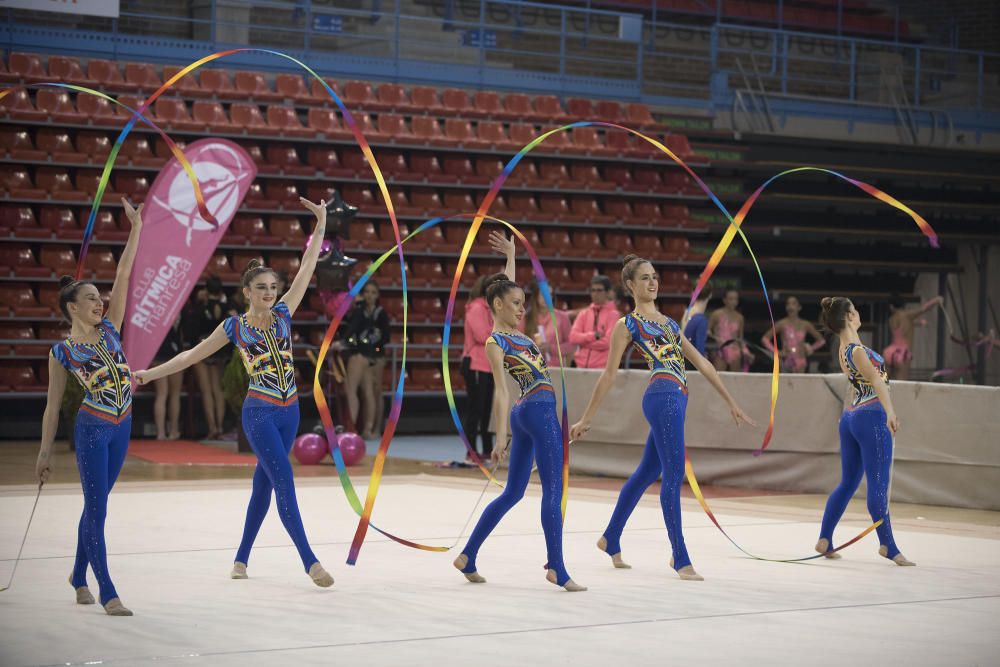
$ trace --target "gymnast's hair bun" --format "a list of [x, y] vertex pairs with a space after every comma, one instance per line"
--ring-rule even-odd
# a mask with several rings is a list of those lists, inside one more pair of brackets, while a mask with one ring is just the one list
[[60, 290], [64, 289], [72, 284], [77, 281], [73, 277], [65, 275], [60, 278], [59, 282], [59, 286]]

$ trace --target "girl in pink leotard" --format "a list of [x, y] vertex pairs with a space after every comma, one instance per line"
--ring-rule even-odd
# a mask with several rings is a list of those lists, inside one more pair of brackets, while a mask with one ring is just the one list
[[892, 377], [898, 380], [907, 380], [911, 361], [913, 356], [911, 350], [914, 329], [918, 317], [935, 306], [943, 303], [943, 297], [939, 296], [917, 306], [905, 307], [903, 299], [899, 295], [893, 294], [890, 300], [890, 311], [889, 326], [892, 333], [892, 341], [883, 351], [883, 357]]
[[[787, 316], [775, 323], [781, 339], [780, 355], [782, 360], [782, 370], [786, 372], [798, 373], [807, 372], [808, 360], [808, 355], [825, 345], [825, 340], [811, 323], [800, 318], [801, 305], [797, 297], [791, 296], [786, 299], [785, 305]], [[773, 326], [762, 338], [762, 345], [773, 352]], [[806, 335], [811, 335], [815, 341], [812, 345], [806, 342]]]
[[735, 309], [739, 303], [739, 295], [737, 289], [727, 290], [723, 299], [724, 307], [713, 312], [709, 322], [709, 335], [719, 344], [714, 360], [714, 365], [718, 370], [741, 371], [745, 372], [753, 361], [754, 357], [743, 341], [744, 316]]

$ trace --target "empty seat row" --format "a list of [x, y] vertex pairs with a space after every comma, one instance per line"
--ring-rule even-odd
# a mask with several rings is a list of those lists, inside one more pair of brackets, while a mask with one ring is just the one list
[[27, 392], [42, 392], [46, 390], [48, 382], [48, 370], [47, 363], [42, 362], [35, 365], [21, 361], [14, 361], [0, 360], [0, 390], [4, 391]]
[[[457, 88], [439, 89], [428, 86], [415, 86], [408, 89], [398, 84], [382, 83], [376, 87], [366, 81], [350, 80], [341, 85], [330, 79], [324, 79], [349, 108], [361, 111], [390, 111], [512, 120], [541, 121], [600, 120], [646, 127], [656, 125], [647, 105], [639, 103], [622, 104], [608, 100], [595, 102], [582, 98], [569, 98], [565, 105], [554, 95], [531, 96], [521, 93], [508, 93], [502, 96], [496, 91], [471, 92]], [[53, 81], [100, 88], [115, 92], [152, 92], [179, 73], [181, 66], [164, 66], [161, 75], [151, 63], [126, 63], [123, 72], [114, 61], [90, 58], [85, 68], [74, 57], [48, 56], [48, 72], [40, 55], [15, 52], [10, 55], [11, 67], [5, 68], [0, 60], [0, 81], [33, 83]], [[237, 71], [233, 76], [225, 69], [201, 68], [182, 77], [173, 84], [173, 91], [184, 96], [261, 101], [266, 102], [289, 100], [304, 104], [333, 103], [324, 84], [312, 77], [306, 79], [300, 74], [277, 74], [273, 85], [259, 72]]]
[[[75, 250], [71, 247], [58, 244], [42, 244], [37, 254], [31, 244], [12, 242], [0, 243], [0, 275], [21, 278], [47, 278], [74, 274], [78, 262]], [[110, 279], [114, 277], [117, 269], [117, 262], [111, 250], [105, 247], [95, 246], [89, 249], [84, 264], [86, 274], [101, 279]]]
[[[101, 169], [76, 169], [73, 175], [64, 167], [41, 166], [34, 168], [34, 179], [26, 167], [0, 163], [0, 191], [12, 198], [21, 199], [50, 199], [64, 201], [90, 201], [96, 193], [101, 177]], [[105, 201], [116, 201], [122, 195], [141, 201], [149, 189], [151, 180], [146, 173], [131, 171], [116, 170], [112, 174], [110, 185], [104, 192]]]

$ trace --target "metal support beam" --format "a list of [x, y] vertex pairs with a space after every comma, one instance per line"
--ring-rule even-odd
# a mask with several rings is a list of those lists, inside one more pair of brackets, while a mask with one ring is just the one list
[[[945, 352], [948, 333], [946, 327], [946, 321], [943, 313], [939, 313], [937, 319], [937, 328], [936, 351], [935, 368], [940, 369], [945, 368]], [[938, 287], [937, 294], [942, 298], [946, 298], [948, 274], [941, 271], [938, 275]]]
[[[983, 334], [987, 333], [989, 329], [988, 299], [989, 279], [989, 244], [982, 244], [979, 249], [979, 258], [977, 262], [979, 271], [978, 318], [978, 331]], [[976, 379], [979, 384], [986, 384], [986, 371], [987, 347], [979, 346], [977, 354], [976, 367]]]

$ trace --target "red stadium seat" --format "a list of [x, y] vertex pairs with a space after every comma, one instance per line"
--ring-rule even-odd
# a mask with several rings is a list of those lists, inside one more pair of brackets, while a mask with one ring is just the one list
[[570, 165], [570, 180], [574, 185], [574, 187], [580, 187], [588, 189], [608, 189], [612, 186], [604, 181], [597, 169], [597, 167], [594, 163], [575, 161]]
[[117, 63], [109, 60], [91, 58], [88, 62], [87, 72], [89, 77], [97, 81], [100, 88], [113, 91], [135, 91], [139, 88], [135, 83], [126, 81], [118, 67]]
[[166, 161], [163, 157], [155, 155], [147, 137], [142, 135], [137, 135], [133, 134], [126, 138], [121, 150], [121, 155], [128, 158], [130, 163], [137, 166], [158, 167], [162, 166]]
[[570, 237], [567, 231], [561, 228], [547, 228], [542, 230], [541, 235], [543, 245], [548, 254], [553, 254], [557, 255], [564, 254], [574, 254]]
[[153, 65], [148, 63], [127, 63], [125, 66], [125, 81], [135, 86], [138, 90], [149, 93], [161, 88], [162, 82]]
[[633, 144], [631, 135], [621, 131], [613, 130], [605, 131], [604, 138], [605, 154], [627, 155], [633, 148]]
[[60, 239], [70, 239], [82, 237], [82, 229], [78, 226], [75, 214], [72, 209], [64, 208], [59, 208], [52, 206], [44, 206], [40, 208], [40, 222], [41, 228], [48, 232], [53, 234]]
[[364, 185], [346, 184], [340, 188], [342, 198], [347, 202], [364, 210], [376, 209], [375, 199], [370, 189]]
[[294, 183], [284, 180], [270, 179], [265, 182], [264, 189], [266, 198], [277, 202], [279, 206], [284, 207], [298, 206], [300, 195]]
[[630, 103], [626, 105], [625, 120], [628, 125], [634, 127], [649, 127], [657, 124], [650, 111], [648, 105], [641, 103]]
[[257, 72], [239, 71], [235, 75], [234, 86], [237, 92], [241, 93], [241, 99], [250, 99], [267, 102], [278, 101], [283, 99], [283, 94], [273, 91], [270, 86], [262, 74]]
[[267, 147], [266, 156], [267, 162], [287, 174], [298, 175], [313, 175], [316, 169], [310, 165], [303, 165], [294, 146], [286, 144], [269, 144]]
[[78, 151], [87, 155], [91, 161], [104, 161], [110, 153], [112, 143], [105, 132], [79, 131], [76, 136], [76, 143]]
[[400, 141], [406, 142], [407, 140], [412, 139], [412, 135], [409, 130], [403, 117], [399, 114], [387, 113], [383, 113], [379, 115], [377, 122], [377, 130], [374, 136], [378, 137], [384, 141], [389, 141], [393, 142]]
[[280, 98], [291, 100], [298, 102], [306, 102], [311, 101], [311, 94], [303, 79], [302, 75], [285, 73], [276, 75], [276, 91]]
[[205, 131], [234, 132], [239, 129], [237, 125], [231, 122], [223, 107], [219, 102], [198, 100], [194, 102], [192, 108], [193, 120], [199, 124]]
[[661, 205], [663, 222], [669, 226], [684, 227], [689, 226], [690, 222], [690, 215], [687, 207], [683, 205], [667, 204]]
[[602, 100], [597, 102], [593, 109], [597, 119], [606, 122], [621, 124], [623, 120], [621, 105], [617, 102], [608, 100]]
[[51, 198], [64, 201], [82, 201], [88, 199], [88, 194], [74, 186], [69, 174], [64, 168], [54, 167], [39, 167], [35, 173], [36, 184], [47, 192]]
[[236, 99], [240, 97], [240, 93], [237, 91], [228, 71], [220, 69], [201, 69], [199, 77], [201, 88], [208, 94], [217, 96], [223, 99]]
[[[38, 224], [31, 208], [27, 206], [8, 205], [3, 208], [4, 217], [3, 226], [17, 238], [29, 239], [34, 238], [50, 238], [53, 231]], [[43, 214], [50, 207], [42, 207]]]
[[460, 145], [464, 145], [475, 139], [470, 122], [463, 118], [449, 118], [445, 120], [445, 129], [444, 134], [448, 142], [456, 143]]
[[5, 363], [0, 365], [0, 386], [6, 387], [15, 392], [37, 392], [46, 390], [46, 385], [38, 380], [31, 365], [23, 363], [15, 363], [9, 364]]
[[341, 166], [338, 154], [334, 149], [329, 147], [312, 145], [307, 149], [307, 163], [328, 176], [337, 175], [347, 175]]
[[566, 112], [570, 119], [574, 121], [589, 120], [595, 120], [597, 117], [594, 112], [593, 105], [590, 100], [581, 98], [569, 98], [566, 103]]
[[[297, 253], [271, 253], [270, 259], [268, 265], [277, 271], [283, 272], [291, 278], [293, 278], [300, 268], [300, 255]], [[245, 264], [238, 264], [238, 266], [245, 266]]]
[[[24, 228], [36, 226], [34, 214], [30, 206], [19, 204], [0, 204], [0, 235], [6, 236], [15, 228]], [[0, 267], [0, 275], [5, 274], [9, 267]]]
[[375, 110], [382, 111], [397, 111], [407, 109], [410, 105], [408, 96], [404, 88], [397, 84], [383, 83], [378, 86], [376, 100], [368, 102], [369, 107]]
[[161, 97], [156, 100], [154, 107], [157, 123], [162, 129], [199, 130], [204, 127], [204, 123], [195, 120], [191, 115], [184, 100], [177, 98]]
[[304, 126], [302, 124], [295, 109], [291, 107], [276, 105], [270, 105], [267, 110], [267, 123], [271, 130], [285, 136], [302, 137], [315, 137], [315, 131]]
[[27, 91], [22, 89], [14, 91], [3, 98], [0, 102], [0, 108], [3, 109], [4, 115], [16, 120], [41, 121], [47, 117], [47, 113], [36, 109]]
[[466, 111], [466, 115], [475, 117], [484, 118], [489, 117], [498, 118], [502, 117], [503, 113], [499, 94], [494, 91], [477, 91], [473, 97], [473, 104], [472, 108]]
[[415, 139], [425, 144], [444, 145], [452, 142], [445, 138], [437, 119], [432, 117], [420, 116], [414, 116], [411, 121], [411, 127], [412, 133]]
[[276, 130], [270, 128], [261, 113], [260, 108], [257, 104], [249, 103], [233, 103], [230, 107], [230, 117], [233, 124], [238, 128], [249, 134], [277, 134]]
[[[171, 89], [175, 94], [187, 97], [207, 97], [212, 94], [202, 88], [195, 73], [189, 72], [172, 85]], [[163, 76], [164, 82], [169, 80], [184, 68], [180, 66], [170, 65], [163, 66]]]
[[410, 180], [422, 181], [427, 180], [433, 182], [437, 181], [446, 182], [449, 178], [443, 174], [440, 162], [435, 154], [427, 152], [415, 152], [411, 154], [409, 165], [410, 168], [408, 178]]
[[351, 224], [347, 240], [347, 247], [368, 248], [377, 248], [382, 244], [376, 231], [374, 223], [368, 220], [356, 221]]
[[308, 111], [308, 125], [310, 129], [323, 135], [324, 137], [329, 138], [344, 136], [348, 133], [342, 126], [340, 120], [335, 111], [325, 108], [310, 108]]
[[77, 96], [76, 101], [78, 110], [83, 117], [90, 120], [93, 124], [99, 126], [118, 125], [115, 109], [110, 102], [102, 98], [91, 95], [83, 94]]
[[511, 120], [524, 121], [533, 115], [530, 97], [521, 93], [510, 93], [504, 96], [502, 110], [500, 117], [506, 120]]
[[497, 148], [503, 147], [509, 145], [510, 141], [506, 134], [503, 124], [498, 121], [479, 121], [476, 131], [476, 137], [467, 141], [471, 147], [484, 149]]
[[343, 100], [350, 109], [367, 110], [371, 109], [371, 103], [375, 101], [373, 90], [371, 84], [364, 81], [353, 80], [344, 82], [342, 96]]
[[668, 134], [664, 143], [667, 147], [680, 158], [687, 162], [700, 161], [704, 161], [703, 159], [699, 160], [696, 156], [690, 145], [686, 136], [677, 134]]
[[588, 230], [574, 230], [572, 233], [572, 252], [576, 254], [584, 254], [590, 257], [610, 257], [616, 255], [616, 251], [605, 246], [596, 232]]
[[422, 215], [427, 216], [436, 215], [442, 210], [443, 206], [438, 194], [435, 190], [427, 188], [413, 188], [410, 193], [410, 203], [413, 208], [420, 211]]
[[67, 246], [49, 245], [44, 245], [41, 249], [39, 260], [40, 264], [48, 269], [57, 276], [67, 275], [71, 275], [75, 272], [77, 261], [75, 254], [71, 248]]
[[465, 181], [469, 179], [477, 180], [471, 161], [466, 155], [453, 155], [449, 154], [444, 157], [443, 166], [443, 171], [445, 175], [449, 176], [451, 181]]
[[472, 109], [468, 93], [464, 90], [455, 88], [448, 88], [443, 90], [441, 96], [444, 113], [460, 116], [467, 117]]
[[641, 249], [644, 256], [651, 257], [658, 257], [662, 255], [664, 251], [662, 245], [660, 235], [654, 232], [638, 232], [633, 235], [635, 247]]
[[611, 230], [605, 233], [604, 238], [604, 247], [608, 249], [612, 255], [624, 256], [634, 251], [632, 240], [628, 232]]
[[659, 189], [663, 184], [660, 173], [661, 169], [660, 165], [652, 165], [648, 166], [642, 165], [638, 165], [634, 168], [632, 182], [629, 189], [652, 192]]
[[663, 180], [663, 189], [668, 192], [675, 192], [679, 194], [696, 194], [701, 192], [700, 190], [685, 173], [679, 171], [664, 173]]
[[[29, 317], [36, 318], [49, 316], [52, 311], [47, 307], [39, 304], [29, 285], [25, 283], [6, 283], [0, 283], [0, 313], [8, 312], [16, 317]], [[7, 262], [0, 256], [0, 265]]]
[[[600, 153], [604, 152], [604, 148], [598, 139], [597, 128], [590, 126], [575, 127], [571, 130], [572, 134], [572, 140], [571, 145], [566, 148], [567, 152], [582, 154]], [[555, 136], [549, 138], [554, 140]]]
[[416, 86], [411, 88], [410, 95], [411, 102], [409, 110], [416, 112], [431, 114], [441, 113], [444, 109], [438, 98], [438, 93], [436, 88], [425, 86]]
[[45, 190], [41, 188], [36, 188], [32, 181], [27, 169], [21, 166], [13, 165], [0, 165], [0, 186], [10, 197], [18, 199], [43, 199], [45, 195]]
[[[110, 211], [99, 211], [95, 219], [94, 228], [94, 237], [103, 241], [125, 241], [129, 235], [129, 231], [119, 226], [114, 217]], [[81, 222], [85, 224], [89, 211], [81, 216]]]
[[665, 248], [670, 258], [683, 261], [690, 258], [691, 255], [689, 241], [686, 237], [680, 236], [672, 236], [667, 238]]
[[604, 164], [603, 169], [603, 179], [616, 185], [626, 189], [632, 180], [631, 173], [626, 165], [609, 162]]
[[[384, 175], [395, 178], [401, 177], [410, 173], [410, 171], [403, 153], [398, 151], [387, 150], [378, 152], [378, 163]], [[370, 171], [369, 167], [365, 165], [364, 169]]]
[[87, 161], [87, 156], [74, 148], [68, 132], [62, 129], [48, 128], [39, 128], [36, 137], [37, 147], [56, 162], [83, 162]]
[[46, 159], [47, 153], [43, 150], [36, 149], [28, 132], [25, 128], [14, 126], [0, 126], [0, 149], [8, 158], [18, 161], [41, 161]]
[[[334, 105], [334, 102], [326, 88], [319, 81], [314, 78], [309, 78], [311, 103], [317, 104]], [[339, 95], [341, 91], [338, 84], [334, 79], [327, 77], [323, 77], [323, 80]]]
[[560, 194], [544, 193], [539, 197], [539, 207], [545, 218], [555, 221], [562, 220], [571, 214], [568, 202], [564, 196]]
[[117, 192], [122, 193], [125, 197], [134, 202], [143, 200], [146, 194], [149, 190], [150, 184], [149, 180], [145, 174], [125, 171], [115, 171], [113, 175], [114, 188]]
[[41, 82], [51, 80], [40, 57], [34, 54], [17, 52], [10, 53], [8, 64], [9, 66], [9, 72], [18, 76], [20, 80], [29, 83]]
[[224, 281], [234, 281], [240, 278], [240, 274], [230, 266], [228, 258], [225, 253], [220, 252], [213, 255], [207, 263], [201, 275], [201, 279], [205, 279], [209, 276], [215, 276]]
[[80, 63], [76, 58], [54, 55], [50, 55], [48, 59], [48, 66], [50, 79], [58, 80], [62, 82], [89, 87], [94, 87], [98, 82], [86, 75], [80, 65]]
[[534, 196], [529, 193], [521, 192], [512, 192], [508, 195], [507, 204], [511, 212], [518, 214], [524, 219], [533, 220], [543, 219], [545, 216], [541, 214]]
[[450, 285], [451, 281], [451, 276], [446, 275], [442, 268], [441, 263], [437, 258], [418, 258], [413, 259], [412, 265], [414, 282], [421, 281], [432, 287], [445, 287]]
[[68, 93], [64, 90], [49, 88], [41, 88], [36, 93], [36, 106], [38, 110], [46, 113], [51, 120], [58, 123], [79, 124], [85, 123], [85, 116], [77, 111]]
[[[550, 153], [555, 153], [562, 152], [571, 148], [570, 136], [568, 132], [564, 131], [560, 131], [553, 134], [546, 138], [543, 144], [540, 146], [543, 151]], [[542, 126], [542, 133], [544, 133], [557, 128], [558, 126], [552, 125]]]
[[51, 272], [48, 268], [39, 265], [31, 246], [24, 243], [4, 243], [0, 248], [0, 265], [6, 266], [19, 278], [47, 278]]
[[295, 247], [301, 247], [306, 238], [305, 233], [298, 218], [290, 217], [272, 217], [270, 220], [270, 228], [272, 235], [278, 238], [283, 245], [287, 245]]
[[546, 122], [559, 121], [565, 120], [567, 117], [558, 98], [553, 95], [543, 95], [534, 97], [533, 104], [534, 116], [538, 119]]
[[[645, 224], [650, 226], [659, 225], [662, 215], [658, 204], [655, 200], [649, 199], [635, 201], [632, 205], [634, 220], [632, 224], [640, 225]], [[638, 244], [638, 239], [636, 239], [638, 247], [643, 247]]]

